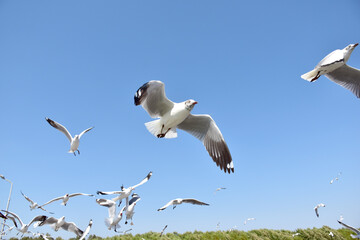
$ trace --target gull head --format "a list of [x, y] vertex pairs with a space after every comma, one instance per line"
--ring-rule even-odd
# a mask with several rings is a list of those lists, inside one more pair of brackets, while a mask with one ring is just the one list
[[350, 57], [351, 54], [355, 48], [355, 47], [359, 45], [358, 43], [354, 44], [350, 44], [346, 47], [343, 49], [344, 53], [344, 62], [346, 63]]
[[194, 100], [190, 99], [191, 100], [188, 100], [184, 102], [185, 104], [185, 108], [189, 111], [191, 111], [198, 102]]

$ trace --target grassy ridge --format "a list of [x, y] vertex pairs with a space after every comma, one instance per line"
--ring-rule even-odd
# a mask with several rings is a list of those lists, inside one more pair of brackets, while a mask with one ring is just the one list
[[[347, 229], [337, 229], [339, 230], [332, 229], [324, 225], [322, 228], [302, 229], [297, 229], [296, 231], [282, 230], [274, 230], [264, 229], [252, 230], [247, 232], [235, 230], [231, 231], [223, 231], [201, 232], [197, 231], [193, 232], [186, 232], [182, 234], [175, 233], [169, 233], [165, 234], [160, 238], [159, 233], [155, 232], [150, 232], [142, 234], [137, 234], [133, 236], [132, 234], [121, 235], [112, 237], [103, 238], [91, 235], [87, 238], [90, 240], [142, 240], [154, 240], [158, 239], [165, 240], [233, 240], [299, 240], [303, 239], [310, 240], [318, 240], [322, 239], [335, 240], [347, 240], [354, 239], [349, 235], [353, 232]], [[21, 240], [42, 240], [42, 237], [37, 238], [25, 237]], [[332, 237], [328, 234], [331, 232], [335, 235]], [[292, 237], [294, 233], [299, 233], [299, 235]], [[16, 240], [19, 238], [12, 238], [9, 240]], [[59, 236], [56, 240], [62, 240]], [[77, 238], [73, 238], [69, 240], [74, 240]]]

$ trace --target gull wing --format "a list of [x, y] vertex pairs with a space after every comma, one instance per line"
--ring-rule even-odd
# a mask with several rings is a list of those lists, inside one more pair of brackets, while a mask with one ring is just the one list
[[17, 229], [17, 225], [15, 219], [18, 220], [21, 226], [24, 226], [24, 224], [18, 216], [14, 213], [9, 211], [4, 210], [0, 210], [7, 213], [11, 215], [12, 216], [6, 216], [9, 218], [14, 222], [14, 224], [16, 227]]
[[164, 87], [164, 83], [160, 81], [153, 80], [146, 83], [137, 90], [134, 97], [134, 102], [136, 106], [141, 105], [148, 113], [152, 118], [156, 118], [161, 117], [172, 109], [175, 104], [166, 97]]
[[149, 180], [152, 175], [152, 174], [151, 170], [148, 174], [139, 184], [132, 186], [133, 189], [134, 187], [134, 189], [139, 186], [145, 183]]
[[336, 62], [339, 62], [344, 61], [344, 55], [343, 50], [337, 49], [330, 53], [325, 57], [317, 64], [315, 68], [317, 68], [332, 64]]
[[66, 222], [60, 227], [63, 229], [67, 231], [75, 233], [78, 237], [81, 237], [82, 236], [84, 232], [75, 225], [75, 223], [71, 222]]
[[129, 202], [128, 204], [129, 206], [136, 203], [137, 202], [141, 199], [139, 195], [138, 197], [137, 193], [136, 196], [132, 197]]
[[94, 128], [95, 127], [91, 127], [85, 130], [79, 134], [79, 140], [83, 135], [84, 134]]
[[48, 123], [53, 127], [65, 134], [65, 135], [71, 143], [72, 139], [72, 138], [70, 134], [66, 128], [62, 125], [48, 118], [45, 118]]
[[360, 231], [354, 227], [348, 225], [338, 220], [338, 223], [353, 231], [354, 232], [359, 235], [360, 233]]
[[122, 194], [125, 192], [123, 191], [108, 191], [110, 192], [97, 191], [97, 194], [104, 195], [109, 195], [118, 194]]
[[55, 198], [40, 206], [37, 208], [40, 208], [53, 202], [58, 200], [62, 200], [63, 198], [63, 196]]
[[360, 98], [360, 70], [355, 68], [353, 68], [345, 64], [345, 65], [329, 73], [325, 74], [325, 76], [329, 78], [332, 81], [349, 90], [359, 98]]
[[82, 195], [85, 196], [95, 196], [91, 194], [79, 193], [72, 193], [74, 194], [70, 194], [69, 197], [73, 197]]
[[164, 232], [168, 225], [165, 225], [165, 226], [161, 232], [160, 234], [160, 238], [162, 236]]
[[208, 204], [195, 199], [183, 199], [183, 201], [181, 202], [186, 203], [190, 203], [196, 205], [210, 205]]
[[319, 217], [318, 208], [319, 207], [315, 207], [315, 212], [317, 217]]
[[109, 216], [109, 218], [114, 218], [116, 213], [116, 202], [112, 200], [106, 199], [96, 199], [96, 202], [100, 205], [108, 208]]
[[23, 194], [22, 190], [21, 193], [27, 201], [28, 201], [32, 204], [34, 204], [34, 202], [28, 197], [24, 194]]
[[33, 223], [38, 221], [43, 222], [48, 218], [48, 217], [44, 215], [40, 215], [35, 217], [29, 222], [28, 226], [29, 226]]
[[85, 238], [88, 234], [89, 233], [92, 226], [92, 220], [90, 220], [88, 225], [84, 232], [79, 240], [81, 240], [85, 239]]
[[50, 224], [49, 225], [57, 223], [58, 219], [57, 219], [53, 217], [48, 217], [50, 218], [47, 218], [38, 225], [38, 226], [42, 226], [46, 224]]
[[187, 132], [202, 141], [209, 154], [218, 167], [220, 165], [220, 169], [227, 173], [234, 172], [234, 168], [232, 158], [230, 152], [226, 143], [220, 131], [215, 122], [210, 115], [194, 115], [190, 114], [182, 123], [176, 127]]
[[173, 205], [173, 204], [175, 200], [176, 199], [169, 201], [167, 204], [157, 210], [157, 211], [161, 211], [165, 209], [171, 205]]

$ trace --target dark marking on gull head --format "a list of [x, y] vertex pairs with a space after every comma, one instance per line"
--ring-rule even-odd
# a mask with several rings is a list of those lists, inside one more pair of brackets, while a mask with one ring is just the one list
[[143, 84], [136, 92], [134, 96], [134, 102], [136, 106], [140, 105], [142, 100], [146, 95], [146, 91], [149, 86], [149, 85], [148, 81], [147, 83]]

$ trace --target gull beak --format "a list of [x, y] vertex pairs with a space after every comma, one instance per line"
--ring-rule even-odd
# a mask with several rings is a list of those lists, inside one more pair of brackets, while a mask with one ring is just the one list
[[196, 100], [193, 104], [194, 105], [198, 103]]
[[355, 43], [357, 44], [354, 44], [354, 48], [359, 45], [359, 43]]

